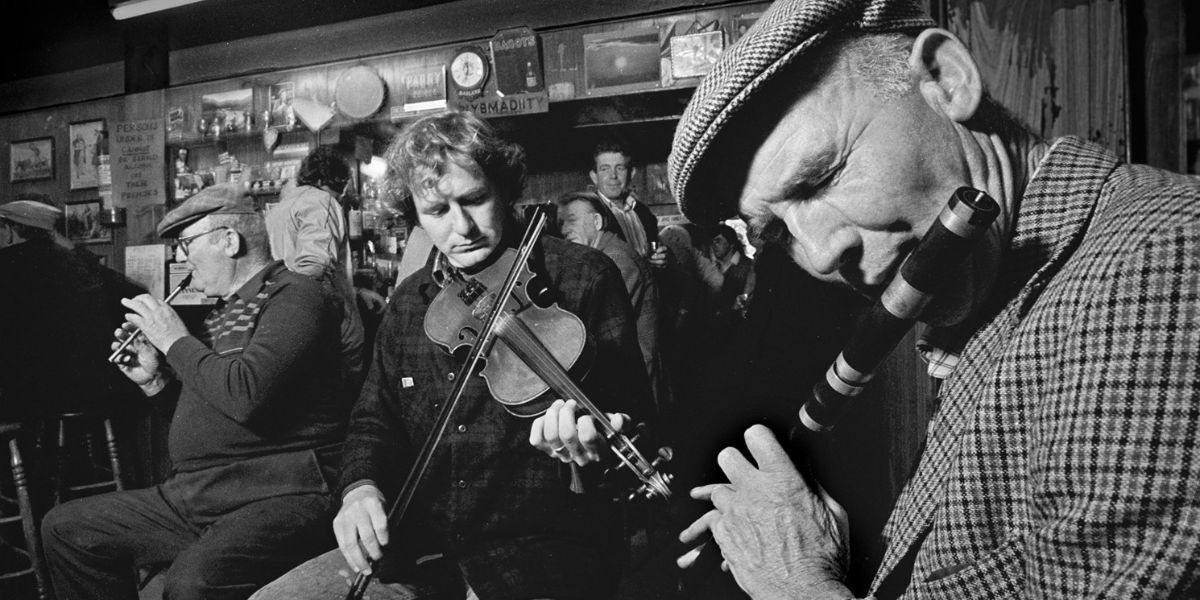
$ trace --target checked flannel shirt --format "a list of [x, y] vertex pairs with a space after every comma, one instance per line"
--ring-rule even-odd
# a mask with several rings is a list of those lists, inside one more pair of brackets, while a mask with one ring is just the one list
[[[513, 416], [491, 397], [482, 377], [473, 375], [418, 491], [416, 515], [410, 510], [409, 527], [392, 528], [391, 540], [403, 540], [416, 523], [431, 528], [437, 543], [458, 561], [468, 583], [482, 598], [594, 598], [610, 593], [618, 560], [616, 539], [620, 532], [618, 505], [602, 494], [569, 492], [571, 469], [529, 446], [530, 420]], [[416, 452], [426, 440], [438, 412], [460, 374], [461, 361], [427, 338], [423, 326], [426, 310], [440, 290], [429, 267], [412, 274], [395, 290], [377, 335], [372, 366], [353, 414], [343, 459], [341, 489], [370, 479], [383, 491], [388, 502], [394, 499]], [[631, 413], [636, 421], [650, 416], [651, 399], [625, 288], [615, 264], [597, 250], [543, 236], [531, 261], [534, 271], [544, 274], [559, 306], [579, 316], [587, 328], [592, 359], [581, 385], [602, 411]], [[595, 476], [602, 466], [584, 467], [585, 476]]]

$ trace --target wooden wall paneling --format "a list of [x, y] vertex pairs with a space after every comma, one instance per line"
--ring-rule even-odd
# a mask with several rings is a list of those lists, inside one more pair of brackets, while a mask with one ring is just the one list
[[118, 96], [124, 93], [124, 62], [116, 62], [68, 72], [19, 80], [0, 84], [0, 115], [71, 103], [79, 103]]
[[1139, 96], [1139, 109], [1133, 118], [1138, 125], [1137, 149], [1134, 157], [1136, 161], [1182, 173], [1188, 172], [1186, 145], [1186, 133], [1183, 115], [1183, 55], [1186, 49], [1184, 9], [1181, 0], [1130, 0], [1131, 16], [1145, 27], [1140, 28], [1133, 47], [1144, 62], [1144, 68], [1136, 72], [1136, 80], [1131, 82]]
[[1046, 139], [1071, 134], [1104, 144], [1124, 157], [1128, 151], [1126, 79], [1127, 81], [1124, 2], [1111, 0], [1051, 0], [1035, 2], [1013, 2], [1005, 0], [947, 0], [946, 9], [947, 26], [972, 49], [990, 94]]

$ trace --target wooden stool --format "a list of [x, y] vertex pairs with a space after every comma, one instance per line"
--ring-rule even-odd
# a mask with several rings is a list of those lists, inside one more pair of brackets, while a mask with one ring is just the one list
[[[0, 423], [0, 438], [6, 443], [9, 453], [13, 486], [16, 498], [9, 498], [0, 493], [0, 535], [4, 534], [10, 524], [20, 521], [24, 540], [23, 548], [13, 545], [13, 550], [27, 558], [29, 567], [0, 574], [0, 581], [6, 590], [13, 580], [32, 575], [36, 597], [41, 600], [50, 599], [48, 579], [43, 566], [41, 546], [37, 528], [36, 518], [31, 500], [23, 462], [18, 443], [18, 436], [23, 428], [20, 423]], [[16, 506], [16, 514], [9, 515], [12, 506]]]
[[[58, 468], [56, 478], [54, 505], [68, 499], [109, 491], [124, 490], [120, 460], [111, 418], [103, 415], [84, 413], [65, 413], [58, 416], [57, 457]], [[84, 465], [71, 463], [72, 453], [80, 450], [78, 458], [93, 470], [93, 474], [103, 474], [101, 479], [88, 478], [82, 481], [71, 481], [71, 467]], [[97, 434], [103, 424], [104, 448], [107, 455], [107, 466], [98, 464], [96, 459]]]

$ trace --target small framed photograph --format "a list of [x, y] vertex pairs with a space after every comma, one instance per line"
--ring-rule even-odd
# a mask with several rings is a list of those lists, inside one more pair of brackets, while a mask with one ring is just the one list
[[98, 153], [105, 129], [105, 121], [101, 119], [71, 123], [69, 127], [69, 136], [70, 152], [69, 156], [70, 172], [70, 189], [73, 190], [99, 187], [99, 158]]
[[674, 36], [670, 39], [672, 72], [673, 77], [678, 79], [694, 77], [702, 77], [717, 61], [724, 48], [724, 32], [718, 29], [713, 31]]
[[660, 87], [661, 73], [659, 32], [657, 28], [651, 27], [623, 31], [588, 34], [583, 35], [584, 52], [585, 86], [587, 94], [613, 93]]
[[69, 203], [64, 206], [65, 212], [65, 234], [71, 241], [82, 244], [105, 243], [112, 243], [111, 230], [102, 225], [100, 215], [102, 204], [99, 199], [85, 201]]
[[[289, 114], [295, 94], [295, 82], [288, 81], [269, 85], [269, 126], [284, 126], [289, 124]], [[295, 117], [293, 114], [290, 120], [294, 121]], [[268, 125], [264, 123], [264, 127]]]
[[211, 129], [213, 123], [225, 131], [240, 131], [245, 128], [247, 119], [253, 112], [253, 89], [248, 88], [219, 93], [205, 94], [201, 96], [201, 113]]
[[39, 138], [14, 141], [10, 143], [10, 182], [16, 182], [49, 179], [54, 179], [54, 137], [49, 137]]
[[761, 16], [761, 12], [754, 12], [737, 15], [733, 19], [730, 28], [730, 34], [731, 42], [735, 42], [745, 35], [748, 31]]

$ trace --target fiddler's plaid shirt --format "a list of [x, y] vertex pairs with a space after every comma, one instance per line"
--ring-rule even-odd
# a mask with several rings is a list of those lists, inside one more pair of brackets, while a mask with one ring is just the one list
[[1109, 151], [1077, 139], [1065, 138], [1057, 142], [1022, 198], [988, 318], [962, 351], [960, 363], [944, 384], [921, 463], [898, 502], [885, 531], [889, 544], [874, 585], [878, 586], [912, 549], [917, 553], [906, 598], [1195, 598], [1200, 574], [1200, 185], [1193, 179], [1145, 167], [1122, 164]]
[[[608, 589], [615, 555], [608, 552], [620, 533], [617, 504], [601, 494], [570, 492], [571, 469], [528, 445], [530, 420], [514, 417], [492, 398], [482, 377], [474, 375], [420, 486], [421, 524], [431, 527], [461, 565], [469, 584], [482, 597], [580, 597], [580, 589], [601, 598]], [[376, 481], [389, 499], [394, 498], [416, 451], [423, 444], [459, 373], [461, 361], [427, 338], [423, 325], [427, 308], [440, 290], [428, 268], [408, 277], [395, 291], [377, 336], [372, 367], [352, 416], [341, 476], [342, 488], [365, 479]], [[624, 284], [613, 262], [596, 250], [545, 236], [532, 260], [534, 271], [545, 275], [559, 306], [579, 316], [589, 334], [590, 371], [580, 384], [602, 411], [629, 413], [636, 420], [648, 418], [652, 403]], [[601, 466], [584, 467], [585, 477], [596, 475]], [[408, 531], [392, 529], [392, 540], [403, 539]]]

